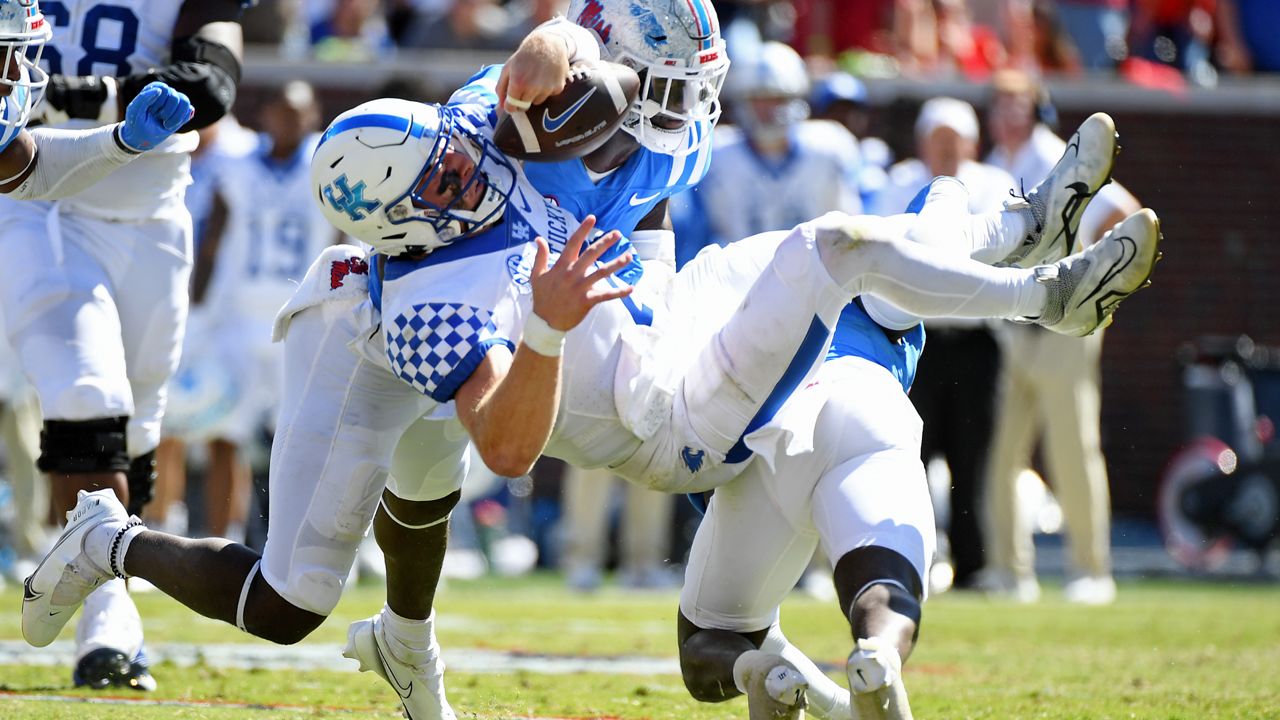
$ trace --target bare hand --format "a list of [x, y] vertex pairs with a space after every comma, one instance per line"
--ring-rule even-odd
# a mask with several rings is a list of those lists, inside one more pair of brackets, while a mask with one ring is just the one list
[[618, 231], [611, 231], [583, 250], [583, 246], [595, 227], [595, 216], [588, 216], [570, 238], [560, 256], [552, 266], [548, 268], [549, 248], [545, 239], [540, 236], [536, 238], [536, 251], [530, 280], [533, 296], [533, 311], [555, 330], [567, 331], [577, 326], [595, 305], [632, 294], [633, 287], [625, 284], [618, 287], [597, 284], [631, 262], [631, 253], [626, 253], [596, 268], [598, 259], [622, 237]]
[[534, 31], [524, 40], [516, 51], [503, 66], [496, 88], [499, 106], [508, 112], [525, 111], [530, 105], [539, 103], [562, 92], [570, 75], [568, 49], [560, 37], [550, 33]]

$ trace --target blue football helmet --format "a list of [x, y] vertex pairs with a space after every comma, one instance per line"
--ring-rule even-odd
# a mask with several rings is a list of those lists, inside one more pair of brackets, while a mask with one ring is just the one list
[[[375, 252], [394, 256], [409, 251], [430, 251], [475, 234], [500, 220], [517, 177], [513, 165], [490, 141], [474, 129], [465, 114], [451, 107], [396, 99], [381, 99], [367, 102], [338, 116], [324, 133], [312, 159], [311, 178], [325, 217], [338, 229], [372, 246]], [[446, 163], [465, 163], [468, 176], [446, 168]], [[443, 203], [429, 199], [446, 191], [450, 199]], [[477, 196], [474, 207], [465, 208], [467, 196]]]

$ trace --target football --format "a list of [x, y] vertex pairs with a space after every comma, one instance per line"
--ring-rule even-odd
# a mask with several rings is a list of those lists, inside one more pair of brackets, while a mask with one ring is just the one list
[[493, 136], [495, 144], [507, 155], [521, 159], [551, 161], [580, 157], [600, 147], [617, 130], [639, 92], [640, 80], [635, 71], [623, 65], [602, 61], [593, 63], [577, 63], [572, 68], [572, 76], [561, 93], [531, 107], [525, 111], [508, 114], [499, 121]]

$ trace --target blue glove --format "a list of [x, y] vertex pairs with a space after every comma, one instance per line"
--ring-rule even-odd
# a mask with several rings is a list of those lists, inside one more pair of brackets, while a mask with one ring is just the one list
[[143, 88], [141, 92], [130, 102], [125, 111], [125, 119], [119, 130], [120, 141], [129, 149], [139, 153], [154, 148], [173, 134], [193, 117], [194, 111], [191, 103], [186, 95], [161, 82], [152, 82]]

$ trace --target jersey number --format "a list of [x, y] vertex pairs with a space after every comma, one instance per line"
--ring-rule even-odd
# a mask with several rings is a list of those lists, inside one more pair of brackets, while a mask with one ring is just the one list
[[264, 235], [261, 220], [255, 216], [250, 221], [249, 233], [258, 245], [250, 250], [248, 276], [252, 278], [267, 276], [285, 279], [300, 280], [306, 272], [309, 259], [306, 255], [309, 228], [305, 219], [297, 215], [287, 214], [278, 219], [275, 225], [274, 242], [270, 242], [270, 236]]
[[[83, 55], [76, 67], [76, 75], [94, 75], [94, 64], [115, 65], [115, 71], [108, 74], [120, 77], [130, 74], [129, 57], [136, 51], [140, 24], [137, 15], [129, 7], [107, 4], [99, 4], [91, 8], [84, 14], [80, 45]], [[65, 4], [57, 0], [49, 0], [40, 5], [44, 15], [49, 18], [54, 27], [67, 27], [71, 22], [71, 16]], [[50, 74], [63, 74], [61, 54], [56, 47], [46, 46], [42, 57], [47, 60]], [[119, 29], [115, 47], [105, 45], [104, 30], [114, 25]], [[108, 33], [108, 38], [117, 33]]]

